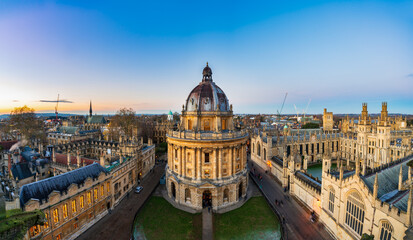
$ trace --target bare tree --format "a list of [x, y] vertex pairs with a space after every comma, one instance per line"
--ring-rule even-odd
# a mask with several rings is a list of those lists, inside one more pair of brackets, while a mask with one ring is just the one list
[[37, 118], [35, 114], [35, 110], [25, 105], [26, 106], [20, 107], [16, 107], [11, 111], [9, 119], [7, 120], [8, 130], [11, 131], [17, 131], [21, 134], [23, 139], [32, 141], [36, 139], [41, 139], [39, 140], [45, 141], [46, 137], [44, 125], [41, 119]]
[[138, 124], [135, 111], [134, 112], [132, 108], [121, 108], [117, 113], [116, 115], [111, 118], [109, 129], [109, 133], [111, 137], [116, 139], [116, 137], [119, 137], [119, 133], [121, 133], [125, 136], [131, 139], [134, 134], [134, 129], [139, 128]]

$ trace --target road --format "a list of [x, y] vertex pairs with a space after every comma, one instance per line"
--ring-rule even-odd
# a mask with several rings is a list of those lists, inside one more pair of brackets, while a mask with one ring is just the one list
[[[265, 173], [265, 171], [256, 164], [254, 166], [256, 175], [261, 174], [262, 180], [255, 179], [259, 186], [258, 186], [270, 200], [269, 204], [271, 204], [285, 219], [286, 239], [299, 240], [323, 240], [321, 239], [329, 240], [333, 239], [326, 230], [323, 224], [318, 221], [313, 224], [310, 220], [310, 212], [301, 206], [292, 198], [286, 199], [282, 188], [272, 177]], [[284, 201], [282, 206], [275, 206], [275, 199]], [[250, 169], [252, 170], [251, 164], [252, 162], [250, 159], [249, 164]]]
[[131, 236], [132, 232], [133, 223], [135, 215], [158, 184], [160, 179], [164, 173], [165, 168], [165, 164], [160, 164], [155, 166], [154, 171], [150, 173], [142, 180], [141, 185], [145, 188], [138, 194], [131, 192], [128, 198], [126, 197], [119, 203], [111, 213], [107, 215], [78, 237], [77, 240], [90, 240], [95, 239], [99, 240], [106, 239], [110, 239], [129, 240]]

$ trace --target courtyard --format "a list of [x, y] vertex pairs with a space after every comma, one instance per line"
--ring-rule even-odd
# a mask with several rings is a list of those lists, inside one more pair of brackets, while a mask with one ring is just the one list
[[[188, 213], [175, 208], [164, 199], [162, 197], [152, 196], [144, 206], [138, 213], [134, 222], [133, 233], [133, 238], [137, 240], [146, 239], [150, 240], [155, 239], [202, 239], [202, 215]], [[281, 239], [281, 234], [279, 221], [268, 205], [264, 197], [260, 196], [258, 197], [253, 197], [249, 200], [241, 207], [232, 211], [222, 214], [214, 214], [214, 239]]]

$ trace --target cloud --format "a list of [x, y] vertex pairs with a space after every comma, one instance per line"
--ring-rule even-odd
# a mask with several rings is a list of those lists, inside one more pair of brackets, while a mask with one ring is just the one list
[[413, 73], [409, 74], [405, 77], [412, 78], [413, 78]]
[[[49, 103], [55, 103], [58, 101], [56, 100], [41, 100], [38, 102]], [[59, 100], [59, 103], [73, 103], [73, 101], [68, 101], [70, 100], [61, 99], [63, 100]]]

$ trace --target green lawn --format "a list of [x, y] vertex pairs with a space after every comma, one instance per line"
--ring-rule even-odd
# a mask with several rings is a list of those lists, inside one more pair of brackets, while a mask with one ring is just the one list
[[140, 211], [138, 214], [134, 224], [134, 235], [135, 239], [161, 240], [164, 239], [168, 240], [197, 239], [202, 239], [202, 219], [200, 214], [191, 214], [175, 208], [164, 199], [161, 197], [152, 196]]
[[253, 240], [258, 239], [280, 239], [281, 237], [279, 221], [268, 205], [264, 197], [260, 196], [261, 197], [253, 197], [240, 208], [223, 214], [214, 214], [214, 225], [215, 231], [214, 236], [216, 240], [245, 239], [249, 239]]

